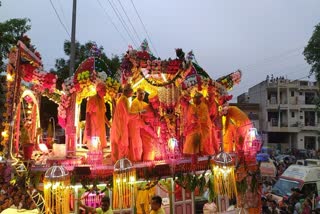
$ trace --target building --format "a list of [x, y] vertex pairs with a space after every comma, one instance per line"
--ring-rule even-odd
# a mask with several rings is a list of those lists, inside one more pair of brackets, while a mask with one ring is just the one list
[[242, 110], [245, 114], [246, 113], [253, 124], [253, 125], [259, 132], [260, 128], [259, 117], [259, 113], [260, 109], [259, 104], [255, 103], [251, 103], [239, 102], [238, 100], [238, 103], [232, 103], [228, 104], [231, 106], [235, 106]]
[[238, 101], [243, 101], [249, 103], [254, 103], [259, 104], [259, 127], [264, 136], [263, 139], [265, 145], [272, 146], [283, 151], [288, 148], [305, 149], [320, 149], [320, 121], [319, 116], [316, 112], [316, 107], [315, 102], [319, 95], [319, 88], [316, 82], [297, 80], [292, 81], [281, 77], [274, 79], [267, 79], [250, 88], [247, 94], [240, 95]]

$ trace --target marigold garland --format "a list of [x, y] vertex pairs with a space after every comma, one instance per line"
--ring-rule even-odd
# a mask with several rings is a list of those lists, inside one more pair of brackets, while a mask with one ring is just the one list
[[134, 201], [134, 195], [136, 187], [135, 184], [136, 177], [136, 173], [135, 169], [127, 169], [125, 170], [115, 171], [113, 174], [113, 209], [121, 209], [130, 208]]
[[232, 166], [228, 166], [224, 168], [219, 168], [218, 166], [214, 166], [213, 169], [213, 184], [214, 192], [219, 195], [226, 195], [230, 198], [237, 195], [236, 181], [234, 167]]

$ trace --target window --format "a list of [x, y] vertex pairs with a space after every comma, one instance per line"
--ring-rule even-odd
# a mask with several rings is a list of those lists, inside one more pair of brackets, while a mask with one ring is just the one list
[[314, 136], [306, 136], [304, 137], [305, 149], [311, 150], [315, 150], [316, 148], [315, 149], [316, 143], [316, 137]]
[[295, 112], [291, 112], [291, 117], [294, 118], [295, 116]]
[[305, 104], [314, 104], [315, 97], [315, 93], [311, 92], [305, 92]]
[[307, 183], [303, 185], [302, 191], [305, 196], [310, 196], [312, 197], [314, 193], [315, 193], [319, 192], [317, 191], [317, 187], [316, 183]]
[[294, 91], [292, 89], [291, 93], [291, 97], [295, 96], [294, 95]]
[[315, 116], [316, 116], [314, 111], [306, 111], [304, 112], [305, 114], [305, 126], [315, 126]]
[[299, 92], [299, 95], [303, 95], [303, 92]]

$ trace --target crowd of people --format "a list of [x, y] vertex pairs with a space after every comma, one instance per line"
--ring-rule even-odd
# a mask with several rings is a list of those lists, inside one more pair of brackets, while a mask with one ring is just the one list
[[27, 194], [26, 189], [21, 188], [21, 186], [17, 185], [13, 185], [7, 182], [1, 182], [0, 187], [0, 213], [5, 210], [9, 208], [13, 208], [19, 210], [25, 209], [26, 210], [32, 210], [37, 208], [31, 197]]
[[[299, 157], [298, 151], [294, 150], [287, 154], [292, 154], [292, 161], [289, 156], [283, 159], [278, 159], [272, 154], [270, 154], [270, 158], [273, 162], [276, 168], [276, 177], [272, 178], [270, 177], [265, 179], [262, 185], [262, 196], [261, 201], [262, 205], [262, 209], [261, 213], [264, 214], [305, 214], [320, 213], [320, 209], [318, 207], [318, 202], [320, 201], [320, 197], [317, 197], [317, 194], [314, 195], [313, 192], [306, 193], [301, 191], [301, 189], [297, 188], [292, 188], [290, 194], [288, 194], [288, 197], [284, 197], [282, 201], [278, 201], [271, 195], [272, 187], [279, 178], [283, 173], [290, 165], [295, 163], [295, 157]], [[306, 153], [308, 158], [317, 158], [315, 152], [311, 150]]]
[[[97, 208], [90, 207], [80, 203], [80, 207], [82, 208], [84, 213], [91, 212], [89, 213], [106, 214], [113, 214], [113, 212], [110, 205], [110, 199], [108, 196], [104, 196], [101, 200], [101, 206]], [[162, 207], [162, 199], [160, 196], [156, 195], [152, 197], [150, 207], [152, 209], [148, 210], [145, 210], [144, 204], [142, 204], [140, 205], [142, 212], [141, 214], [165, 214], [165, 212], [163, 208]]]
[[291, 190], [292, 192], [290, 196], [282, 201], [280, 205], [276, 200], [273, 199], [271, 195], [263, 196], [261, 200], [262, 202], [262, 214], [309, 214], [316, 213], [314, 214], [320, 213], [320, 210], [317, 208], [313, 209], [313, 202], [312, 204], [313, 199], [309, 196], [305, 196], [301, 191], [300, 189], [296, 188], [292, 188]]

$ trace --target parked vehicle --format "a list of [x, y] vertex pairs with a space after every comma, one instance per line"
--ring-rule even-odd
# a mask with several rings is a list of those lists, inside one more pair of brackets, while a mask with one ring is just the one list
[[272, 161], [269, 157], [268, 161], [261, 162], [260, 167], [260, 172], [262, 177], [266, 177], [275, 178], [277, 173], [277, 169], [273, 159]]
[[288, 155], [282, 154], [283, 155], [279, 155], [275, 157], [275, 158], [278, 163], [281, 162], [285, 162], [289, 164], [294, 164], [296, 161], [296, 157], [292, 155]]
[[280, 202], [285, 198], [291, 195], [291, 189], [298, 188], [304, 196], [309, 196], [309, 195], [313, 196], [313, 194], [320, 194], [320, 160], [314, 159], [306, 159], [302, 165], [298, 165], [296, 164], [289, 166], [279, 178], [275, 184], [272, 189], [272, 198]]
[[298, 149], [296, 156], [297, 159], [307, 159], [309, 157], [308, 152], [307, 150], [303, 149], [299, 150]]

